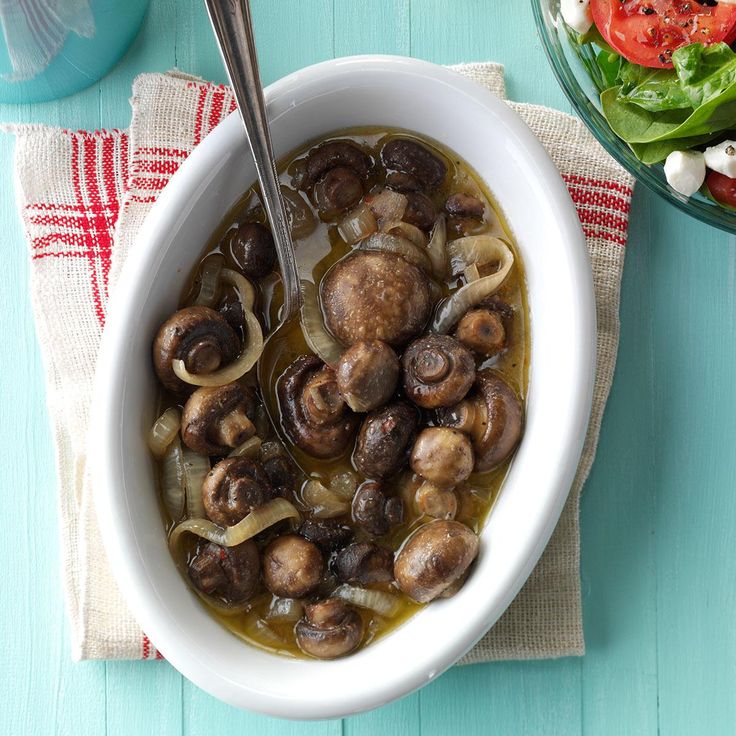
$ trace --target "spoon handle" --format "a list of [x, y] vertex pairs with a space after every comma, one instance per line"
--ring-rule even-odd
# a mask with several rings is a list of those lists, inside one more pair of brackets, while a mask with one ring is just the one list
[[274, 159], [259, 70], [249, 4], [248, 0], [205, 0], [208, 12], [246, 131], [256, 168], [263, 196], [263, 202], [271, 225], [278, 256], [284, 290], [284, 304], [281, 318], [284, 322], [294, 316], [300, 308], [300, 295], [298, 271], [290, 232]]

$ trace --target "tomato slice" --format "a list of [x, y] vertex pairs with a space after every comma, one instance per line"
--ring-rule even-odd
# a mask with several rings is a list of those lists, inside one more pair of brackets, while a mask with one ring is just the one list
[[677, 49], [691, 43], [700, 42], [706, 45], [723, 41], [730, 43], [736, 36], [736, 5], [724, 3], [710, 5], [694, 0], [591, 0], [590, 6], [595, 24], [608, 44], [629, 61], [648, 67], [659, 68], [672, 68], [671, 54]]
[[730, 207], [736, 208], [736, 179], [724, 175], [714, 171], [710, 171], [706, 179], [706, 184], [713, 198], [720, 203]]

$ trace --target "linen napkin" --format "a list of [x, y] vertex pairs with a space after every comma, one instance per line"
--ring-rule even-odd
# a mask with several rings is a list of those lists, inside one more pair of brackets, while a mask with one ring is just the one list
[[[16, 134], [15, 170], [17, 197], [31, 259], [31, 295], [38, 337], [44, 359], [47, 400], [56, 451], [63, 579], [75, 659], [157, 659], [161, 656], [129, 612], [106, 561], [94, 510], [94, 490], [87, 473], [86, 439], [95, 360], [105, 320], [108, 297], [146, 215], [161, 190], [192, 150], [235, 106], [230, 90], [177, 72], [139, 75], [133, 86], [132, 118], [129, 130], [76, 131], [35, 126], [15, 126], [9, 129]], [[585, 232], [593, 266], [598, 314], [598, 355], [593, 410], [581, 462], [562, 516], [547, 548], [524, 588], [497, 624], [461, 662], [467, 663], [505, 659], [547, 658], [584, 654], [579, 567], [579, 497], [595, 455], [602, 414], [611, 384], [619, 336], [618, 305], [633, 179], [604, 152], [579, 120], [557, 111], [532, 105], [509, 103], [526, 121], [545, 146], [567, 184]], [[454, 67], [501, 98], [506, 98], [502, 66], [481, 62]]]

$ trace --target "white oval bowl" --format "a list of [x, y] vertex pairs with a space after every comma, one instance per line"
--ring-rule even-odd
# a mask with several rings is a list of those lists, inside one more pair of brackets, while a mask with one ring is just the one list
[[574, 477], [589, 419], [595, 357], [595, 306], [590, 265], [584, 237], [563, 181], [543, 148], [522, 120], [484, 88], [445, 68], [409, 58], [366, 56], [331, 60], [299, 71], [267, 87], [266, 94], [275, 152], [281, 156], [309, 140], [343, 128], [372, 125], [409, 129], [442, 142], [471, 164], [489, 186], [512, 230], [525, 264], [531, 320], [531, 365], [525, 434], [499, 498], [482, 533], [480, 555], [472, 574], [456, 597], [431, 604], [397, 630], [347, 658], [328, 662], [300, 660], [273, 655], [241, 642], [208, 614], [177, 571], [168, 550], [155, 492], [154, 469], [144, 439], [153, 417], [157, 389], [150, 358], [151, 341], [159, 325], [176, 308], [183, 284], [217, 225], [256, 177], [239, 118], [232, 114], [198, 146], [169, 182], [151, 211], [113, 296], [98, 362], [90, 451], [98, 515], [109, 561], [120, 587], [142, 629], [174, 667], [201, 688], [230, 704], [277, 716], [304, 719], [339, 717], [383, 705], [429, 682], [469, 650], [504, 612], [534, 567], [555, 526]]

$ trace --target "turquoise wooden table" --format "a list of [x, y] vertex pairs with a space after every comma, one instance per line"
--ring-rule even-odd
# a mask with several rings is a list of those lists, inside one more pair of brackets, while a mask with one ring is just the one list
[[[12, 191], [12, 140], [0, 136], [0, 171], [5, 172], [0, 214], [4, 261], [0, 299], [0, 494], [4, 532], [0, 536], [0, 684], [0, 734], [148, 735], [193, 734], [371, 734], [417, 736], [448, 734], [616, 734], [715, 735], [736, 733], [736, 451], [736, 319], [736, 239], [696, 223], [641, 188], [635, 194], [622, 297], [622, 335], [616, 377], [603, 426], [597, 461], [582, 500], [582, 569], [587, 655], [580, 659], [456, 667], [420, 692], [375, 712], [339, 722], [291, 723], [241, 712], [221, 704], [191, 685], [165, 662], [72, 662], [60, 584], [52, 449], [45, 408], [41, 366], [27, 293], [28, 266]], [[408, 54], [441, 63], [493, 59], [506, 64], [509, 97], [569, 109], [542, 55], [527, 0], [252, 0], [263, 74], [267, 82], [304, 65], [333, 56], [370, 52]], [[225, 79], [200, 0], [153, 0], [142, 33], [117, 70], [89, 90], [53, 104], [0, 108], [0, 119], [89, 128], [127, 125], [130, 84], [137, 73], [179, 67], [211, 79]]]

